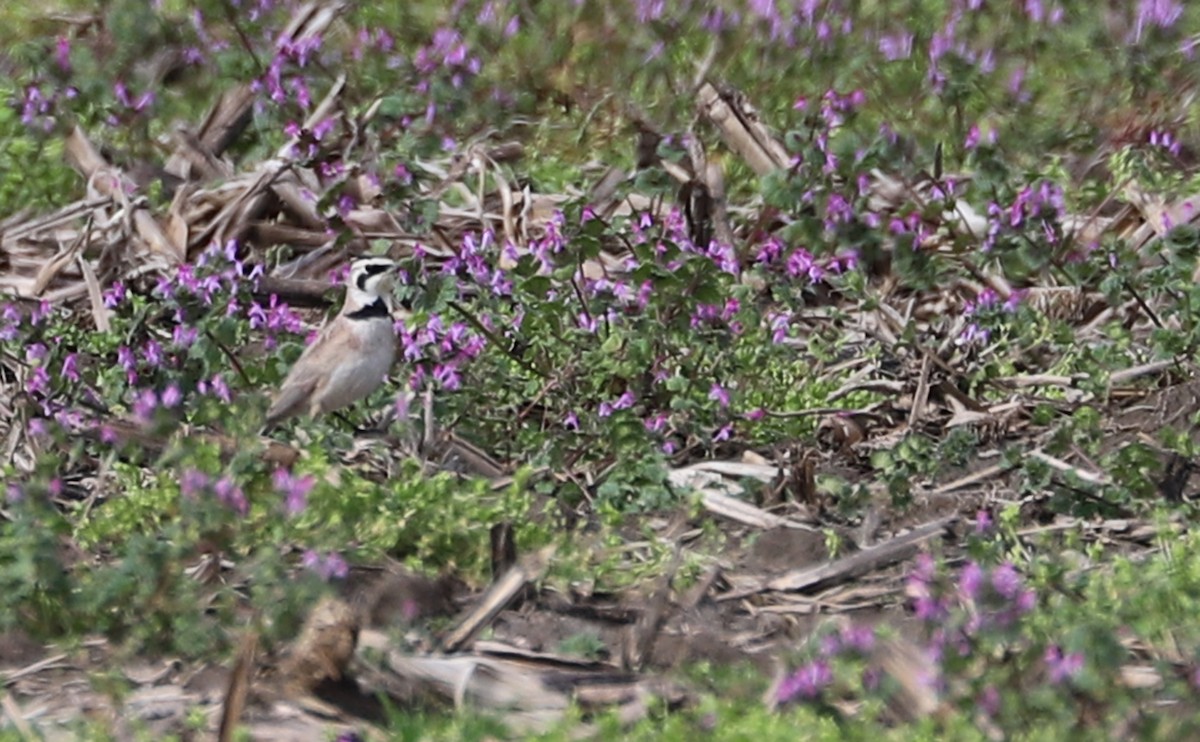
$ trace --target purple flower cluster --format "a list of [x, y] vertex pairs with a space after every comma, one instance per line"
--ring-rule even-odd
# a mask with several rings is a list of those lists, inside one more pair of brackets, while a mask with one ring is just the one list
[[1148, 144], [1152, 147], [1165, 150], [1175, 157], [1181, 156], [1182, 147], [1181, 143], [1170, 131], [1163, 129], [1154, 129], [1149, 132], [1147, 136]]
[[[464, 236], [458, 254], [445, 262], [442, 268], [442, 272], [470, 281], [481, 288], [486, 288], [495, 296], [509, 296], [512, 291], [512, 278], [498, 264], [499, 251], [494, 234], [489, 230], [480, 235], [471, 232]], [[543, 253], [539, 258], [544, 264], [548, 264], [548, 257]], [[513, 250], [512, 246], [506, 244], [504, 250]], [[424, 252], [418, 251], [418, 257]]]
[[887, 61], [895, 61], [907, 59], [912, 55], [914, 35], [906, 30], [880, 37], [878, 43], [878, 49]]
[[974, 301], [965, 302], [962, 315], [970, 321], [955, 342], [959, 346], [984, 345], [990, 340], [991, 330], [984, 326], [986, 314], [994, 316], [996, 312], [1010, 315], [1016, 312], [1026, 292], [1020, 290], [1014, 291], [1002, 303], [1000, 297], [993, 289], [988, 288], [981, 291]]
[[[960, 27], [972, 28], [976, 25], [973, 18], [984, 6], [983, 0], [953, 0], [944, 23], [931, 37], [928, 46], [928, 67], [926, 77], [934, 91], [940, 94], [945, 90], [948, 79], [944, 60], [951, 56], [974, 67], [982, 74], [990, 74], [996, 70], [995, 50], [990, 45], [980, 48], [969, 40], [960, 36]], [[1061, 23], [1065, 14], [1063, 7], [1056, 3], [1048, 7], [1040, 0], [1019, 0], [1017, 5], [1032, 24], [1053, 26]], [[880, 39], [879, 48], [886, 59], [903, 59], [909, 55], [904, 43], [906, 30]], [[1010, 73], [1009, 91], [1019, 99], [1025, 98], [1021, 88], [1025, 73], [1024, 67], [1017, 65]]]
[[1065, 200], [1062, 188], [1047, 180], [1042, 180], [1021, 190], [1011, 204], [1006, 206], [993, 202], [988, 205], [988, 229], [982, 248], [986, 252], [993, 249], [1001, 236], [1007, 233], [1032, 232], [1035, 240], [1040, 234], [1048, 245], [1055, 246], [1061, 242], [1061, 220], [1065, 212]]
[[[429, 44], [419, 48], [413, 58], [413, 66], [419, 74], [425, 77], [431, 76], [440, 70], [449, 76], [450, 84], [456, 88], [461, 87], [467, 77], [477, 75], [482, 67], [480, 58], [471, 54], [470, 49], [459, 31], [452, 28], [440, 28], [435, 31]], [[423, 93], [428, 92], [430, 88], [428, 78], [418, 84], [417, 91]]]
[[1024, 585], [1023, 578], [1010, 562], [987, 569], [973, 561], [966, 563], [959, 572], [957, 584], [948, 585], [938, 578], [933, 558], [927, 554], [921, 554], [906, 583], [906, 592], [914, 614], [932, 628], [931, 654], [939, 658], [948, 646], [955, 648], [961, 656], [970, 652], [972, 640], [982, 632], [994, 630], [1007, 630], [1015, 627], [1020, 618], [1032, 610], [1036, 602], [1036, 594]]
[[798, 701], [808, 701], [816, 699], [834, 680], [833, 672], [828, 661], [824, 659], [817, 659], [804, 664], [800, 668], [786, 676], [776, 689], [776, 702], [781, 705]]
[[130, 92], [124, 82], [117, 81], [114, 86], [114, 95], [120, 105], [132, 112], [137, 113], [141, 113], [153, 104], [155, 98], [155, 93], [151, 90], [147, 90], [143, 92], [135, 97]]
[[858, 252], [852, 248], [839, 255], [819, 260], [807, 248], [800, 246], [789, 250], [783, 241], [776, 236], [771, 236], [764, 241], [755, 254], [755, 261], [759, 266], [779, 270], [791, 279], [800, 279], [812, 284], [821, 283], [830, 276], [858, 269]]
[[[781, 42], [788, 47], [794, 47], [803, 42], [798, 32], [802, 31], [819, 44], [824, 45], [833, 41], [837, 35], [846, 36], [853, 32], [853, 21], [849, 14], [842, 15], [838, 3], [826, 3], [819, 0], [803, 0], [793, 3], [779, 3], [774, 0], [747, 0], [747, 20], [766, 26], [771, 42]], [[714, 23], [713, 19], [706, 17], [706, 23]]]
[[[834, 662], [839, 658], [849, 658], [866, 659], [876, 646], [876, 635], [873, 627], [846, 622], [835, 631], [824, 635], [818, 640], [818, 656], [804, 664], [784, 678], [776, 688], [775, 699], [777, 706], [799, 701], [810, 701], [819, 698], [824, 690], [834, 682]], [[864, 684], [871, 688], [877, 680], [878, 671], [870, 666], [864, 672]]]
[[1043, 656], [1047, 671], [1048, 678], [1052, 684], [1061, 684], [1075, 678], [1084, 668], [1084, 657], [1082, 653], [1076, 652], [1064, 653], [1059, 645], [1048, 645]]
[[[242, 311], [237, 297], [243, 292], [254, 288], [264, 269], [260, 263], [248, 268], [237, 256], [239, 245], [232, 239], [223, 246], [214, 245], [201, 254], [195, 264], [179, 264], [174, 276], [161, 276], [153, 291], [155, 296], [179, 303], [198, 299], [203, 306], [212, 306], [218, 296], [226, 297], [226, 316], [236, 316]], [[175, 319], [178, 324], [185, 320], [182, 308], [176, 311]], [[119, 293], [122, 298], [125, 290], [122, 286]], [[113, 296], [113, 301], [117, 302], [121, 298]]]
[[207, 474], [195, 469], [189, 468], [182, 473], [180, 480], [180, 490], [182, 495], [190, 499], [197, 499], [208, 496], [215, 497], [217, 501], [229, 508], [239, 515], [244, 516], [248, 513], [249, 505], [244, 493], [231, 476], [225, 475], [215, 480]]
[[248, 311], [249, 324], [252, 329], [266, 330], [265, 346], [269, 350], [276, 346], [278, 333], [298, 334], [304, 331], [304, 324], [300, 317], [285, 303], [279, 301], [276, 295], [272, 294], [266, 307], [256, 301], [251, 301]]
[[504, 13], [509, 10], [507, 1], [501, 0], [488, 0], [484, 4], [475, 20], [481, 25], [501, 29], [503, 37], [510, 38], [520, 30], [520, 17], [515, 11], [506, 18]]
[[637, 398], [631, 390], [627, 390], [614, 400], [601, 402], [598, 407], [597, 412], [597, 416], [601, 418], [611, 417], [614, 412], [631, 408], [635, 405]]
[[301, 560], [303, 567], [317, 574], [322, 580], [329, 581], [335, 579], [345, 579], [349, 573], [349, 566], [343, 557], [335, 552], [322, 553], [308, 548], [304, 553]]
[[293, 475], [285, 469], [276, 469], [273, 475], [273, 484], [276, 492], [283, 496], [285, 509], [289, 515], [296, 515], [304, 511], [307, 506], [307, 498], [315, 484], [315, 478], [310, 475], [298, 477]]
[[275, 53], [264, 75], [253, 83], [254, 89], [266, 91], [271, 101], [281, 105], [290, 101], [295, 103], [301, 111], [309, 111], [312, 106], [312, 96], [305, 76], [299, 71], [308, 66], [316, 52], [321, 48], [323, 41], [320, 36], [309, 36], [298, 39], [280, 35], [275, 44]]
[[24, 321], [22, 315], [15, 305], [11, 303], [5, 303], [2, 309], [0, 309], [0, 342], [6, 342], [14, 340], [19, 336], [19, 331]]
[[741, 303], [735, 298], [730, 297], [722, 305], [714, 305], [699, 303], [695, 306], [689, 321], [690, 326], [694, 329], [705, 327], [724, 327], [734, 336], [740, 335], [743, 331], [743, 324], [735, 319], [741, 309]]
[[427, 320], [424, 326], [411, 328], [404, 322], [397, 323], [402, 358], [413, 364], [413, 373], [409, 383], [412, 389], [417, 390], [423, 387], [427, 379], [431, 379], [437, 387], [453, 392], [461, 387], [461, 368], [479, 356], [487, 345], [484, 337], [472, 331], [465, 323], [455, 322], [447, 326], [440, 315], [434, 313]]
[[1184, 6], [1177, 0], [1139, 0], [1135, 14], [1133, 26], [1130, 32], [1129, 41], [1135, 44], [1140, 43], [1148, 31], [1152, 29], [1171, 29], [1183, 15]]
[[365, 28], [360, 28], [356, 36], [355, 44], [351, 51], [351, 57], [357, 61], [362, 60], [369, 50], [375, 50], [389, 55], [395, 47], [395, 39], [386, 29], [378, 28], [372, 30]]
[[47, 83], [31, 83], [24, 87], [20, 98], [12, 102], [13, 107], [20, 111], [20, 117], [23, 124], [32, 129], [48, 132], [55, 126], [57, 119], [55, 114], [60, 101], [73, 99], [79, 94], [74, 86], [65, 86], [60, 89], [55, 89]]
[[[1022, 618], [1033, 610], [1037, 597], [1013, 564], [1006, 562], [990, 568], [969, 560], [953, 576], [943, 573], [929, 553], [919, 554], [906, 582], [906, 592], [914, 614], [924, 623], [929, 639], [923, 650], [930, 664], [920, 680], [948, 692], [954, 692], [941, 676], [955, 667], [968, 667], [972, 676], [978, 675], [977, 659], [995, 654], [988, 643], [1000, 640], [1008, 651], [1023, 651], [1032, 659], [1039, 650], [1046, 679], [1052, 686], [1067, 683], [1077, 678], [1087, 665], [1083, 653], [1067, 651], [1054, 642], [1041, 649], [1040, 644], [1013, 640]], [[842, 659], [865, 661], [849, 666], [861, 668], [863, 689], [878, 688], [882, 670], [872, 661], [877, 637], [872, 628], [845, 622], [835, 631], [816, 638], [816, 656], [786, 677], [776, 688], [775, 703], [819, 700], [845, 666]], [[1000, 711], [999, 691], [995, 685], [982, 683], [967, 690], [966, 702], [975, 704], [991, 716]]]

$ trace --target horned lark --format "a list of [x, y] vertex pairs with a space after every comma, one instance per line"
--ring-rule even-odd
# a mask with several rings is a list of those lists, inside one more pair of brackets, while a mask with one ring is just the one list
[[339, 313], [321, 329], [315, 341], [305, 349], [284, 380], [267, 413], [264, 430], [269, 430], [281, 421], [298, 414], [318, 415], [347, 406], [367, 396], [381, 385], [394, 361], [397, 343], [393, 325], [391, 291], [396, 264], [385, 258], [373, 257], [356, 260], [352, 265], [347, 284], [345, 301]]

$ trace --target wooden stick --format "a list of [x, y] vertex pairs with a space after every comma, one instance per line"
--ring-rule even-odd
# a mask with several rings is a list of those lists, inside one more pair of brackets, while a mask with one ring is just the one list
[[733, 600], [768, 591], [809, 591], [830, 586], [864, 574], [874, 569], [903, 560], [915, 553], [921, 543], [944, 533], [947, 528], [958, 520], [958, 515], [950, 515], [918, 527], [907, 533], [876, 546], [826, 564], [792, 571], [765, 581], [755, 586], [723, 594], [716, 599], [722, 601]]

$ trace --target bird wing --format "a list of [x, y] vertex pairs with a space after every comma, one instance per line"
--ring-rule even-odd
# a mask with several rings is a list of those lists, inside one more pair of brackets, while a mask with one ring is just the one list
[[321, 329], [316, 340], [304, 350], [285, 378], [276, 397], [267, 413], [266, 424], [268, 428], [288, 417], [306, 412], [309, 403], [341, 365], [352, 362], [361, 349], [361, 339], [347, 326], [343, 326], [347, 321], [340, 315]]
[[265, 429], [269, 429], [279, 422], [295, 415], [303, 412], [308, 399], [310, 399], [318, 381], [315, 376], [311, 376], [302, 383], [292, 383], [280, 389], [266, 415]]

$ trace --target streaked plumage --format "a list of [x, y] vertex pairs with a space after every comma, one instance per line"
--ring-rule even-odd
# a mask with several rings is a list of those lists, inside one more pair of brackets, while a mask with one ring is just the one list
[[305, 349], [284, 380], [266, 416], [266, 430], [290, 417], [301, 414], [318, 415], [345, 407], [367, 396], [382, 384], [394, 361], [397, 343], [392, 319], [391, 288], [395, 263], [383, 258], [364, 258], [354, 262], [347, 283], [346, 297], [341, 311], [321, 329], [316, 340]]

